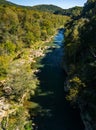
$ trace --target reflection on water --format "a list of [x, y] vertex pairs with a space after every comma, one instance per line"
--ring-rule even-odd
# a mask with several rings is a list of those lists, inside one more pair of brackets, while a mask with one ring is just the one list
[[59, 33], [54, 37], [54, 43], [60, 46], [62, 45], [62, 41], [64, 40], [64, 30], [62, 28], [60, 31], [59, 29]]
[[[79, 111], [76, 109], [71, 108], [69, 104], [65, 99], [64, 89], [64, 81], [66, 78], [66, 74], [63, 69], [62, 70], [61, 64], [63, 53], [62, 42], [64, 39], [64, 30], [60, 29], [62, 30], [59, 30], [57, 35], [54, 38], [54, 43], [55, 47], [51, 49], [50, 47], [51, 51], [47, 52], [45, 57], [41, 60], [40, 64], [41, 64], [45, 67], [40, 68], [40, 73], [39, 71], [36, 75], [40, 81], [40, 85], [39, 94], [31, 100], [39, 104], [40, 107], [35, 110], [36, 111], [34, 121], [36, 123], [36, 127], [34, 127], [34, 130], [36, 129], [39, 130], [84, 130], [84, 127], [80, 118]], [[55, 46], [60, 46], [58, 47]]]

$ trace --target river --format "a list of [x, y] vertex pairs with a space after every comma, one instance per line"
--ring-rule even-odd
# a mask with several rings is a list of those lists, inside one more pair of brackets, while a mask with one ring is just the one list
[[64, 39], [64, 30], [62, 29], [60, 29], [56, 35], [55, 35], [53, 43], [54, 43], [54, 48], [50, 47], [47, 52], [45, 56], [40, 62], [41, 65], [43, 65], [43, 67], [39, 69], [41, 70], [36, 75], [40, 81], [39, 92], [39, 94], [31, 100], [39, 104], [40, 108], [37, 109], [36, 118], [35, 116], [34, 121], [37, 127], [34, 127], [34, 130], [36, 129], [39, 130], [84, 130], [84, 126], [80, 117], [80, 113], [79, 110], [75, 109], [72, 108], [65, 98], [64, 87], [64, 81], [66, 78], [66, 74], [62, 68], [61, 64], [62, 62], [63, 52], [64, 50], [62, 46], [62, 42]]

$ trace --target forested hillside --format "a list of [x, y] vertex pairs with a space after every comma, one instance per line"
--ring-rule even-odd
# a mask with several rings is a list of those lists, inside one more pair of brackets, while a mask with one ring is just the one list
[[81, 115], [86, 127], [86, 130], [89, 129], [95, 130], [96, 128], [96, 88], [95, 90], [96, 84], [96, 1], [94, 0], [88, 0], [83, 9], [82, 13], [82, 17], [77, 20], [74, 20], [67, 24], [66, 23], [65, 42], [65, 54], [64, 63], [66, 60], [66, 64], [67, 68], [66, 70], [68, 75], [68, 79], [66, 81], [65, 85], [65, 89], [68, 90], [68, 95], [67, 93], [66, 99], [71, 101], [72, 104], [78, 104], [81, 110]]
[[82, 12], [83, 7], [76, 6], [76, 7], [71, 8], [67, 9], [63, 9], [57, 6], [51, 5], [36, 5], [38, 6], [34, 6], [30, 9], [36, 10], [48, 12], [50, 12], [57, 15], [62, 15], [69, 16], [73, 17], [73, 18], [81, 15], [81, 10]]
[[50, 40], [52, 37], [56, 32], [59, 27], [64, 26], [64, 25], [69, 19], [69, 17], [65, 16], [55, 15], [50, 13], [44, 12], [35, 11], [27, 8], [19, 7], [21, 6], [10, 5], [10, 3], [7, 4], [6, 1], [0, 1], [4, 5], [0, 4], [0, 129], [11, 130], [15, 129], [14, 130], [18, 129], [21, 130], [32, 130], [32, 119], [30, 118], [29, 109], [37, 106], [38, 105], [29, 101], [28, 101], [35, 93], [36, 92], [39, 85], [39, 81], [33, 72], [37, 72], [36, 59], [41, 56], [44, 56], [43, 52], [45, 47], [46, 50], [46, 42], [50, 42]]
[[[65, 99], [61, 101], [58, 101], [62, 96], [58, 90], [62, 91], [62, 88], [57, 89], [62, 86], [60, 82], [60, 86], [57, 83], [57, 88], [54, 87], [55, 80], [62, 78], [57, 75], [56, 76], [54, 81], [50, 79], [50, 74], [55, 77], [52, 72], [54, 72], [55, 72], [55, 67], [54, 69], [50, 68], [53, 67], [55, 63], [49, 64], [50, 60], [48, 60], [47, 67], [49, 69], [52, 71], [48, 76], [47, 73], [49, 70], [45, 71], [44, 75], [45, 74], [49, 77], [46, 78], [41, 72], [41, 77], [37, 78], [36, 73], [40, 71], [38, 68], [46, 69], [46, 66], [39, 64], [39, 58], [44, 57], [46, 49], [50, 52], [47, 56], [51, 54], [52, 58], [54, 58], [52, 51], [56, 49], [53, 45], [53, 49], [50, 45], [49, 47], [49, 42], [52, 41], [52, 37], [57, 33], [58, 28], [63, 27], [65, 28], [64, 35], [64, 46], [58, 46], [64, 49], [63, 62], [63, 66], [65, 71], [67, 75], [66, 80], [63, 85], [66, 92], [66, 100], [67, 100], [70, 101], [71, 105], [80, 108], [81, 116], [85, 126], [86, 130], [96, 130], [96, 88], [95, 90], [96, 82], [96, 0], [87, 0], [83, 8], [78, 6], [68, 9], [63, 9], [56, 6], [50, 5], [41, 5], [30, 7], [19, 6], [4, 0], [0, 0], [0, 130], [34, 130], [34, 128], [38, 129], [36, 125], [33, 120], [36, 116], [41, 119], [43, 120], [47, 118], [50, 119], [52, 118], [48, 112], [53, 109], [53, 118], [57, 117], [61, 118], [59, 111], [61, 110], [58, 105], [65, 101]], [[41, 106], [39, 106], [37, 102], [33, 102], [32, 97], [36, 96], [39, 94], [43, 95], [43, 98], [41, 97], [45, 102], [41, 101]], [[47, 101], [50, 105], [48, 106], [52, 109], [46, 109], [47, 117], [44, 117], [44, 109], [39, 108]], [[38, 88], [43, 84], [44, 90], [47, 90], [50, 84], [52, 88], [47, 93], [40, 93], [42, 91]], [[60, 73], [59, 71], [58, 63], [56, 63], [58, 69], [56, 74], [62, 74], [60, 69]], [[60, 98], [56, 97], [59, 92]], [[56, 111], [59, 114], [57, 115], [54, 114]], [[64, 121], [66, 122], [69, 118], [66, 118]], [[52, 124], [49, 122], [54, 127], [56, 123]], [[54, 54], [58, 54], [58, 51], [54, 53]], [[68, 107], [64, 106], [64, 110]], [[40, 83], [40, 78], [42, 79], [41, 82], [43, 83]], [[47, 95], [45, 100], [44, 95]], [[42, 129], [42, 124], [39, 123]], [[58, 123], [63, 121], [61, 119]], [[39, 109], [38, 113], [35, 112]], [[57, 50], [59, 49], [57, 45]], [[57, 119], [53, 120], [58, 121]], [[63, 80], [64, 76], [61, 80]], [[41, 116], [42, 118], [38, 117]], [[53, 84], [50, 83], [53, 82]], [[40, 95], [38, 97], [40, 98]]]
[[[14, 6], [5, 6], [7, 7], [0, 6], [0, 45], [0, 52], [1, 58], [2, 58], [4, 54], [4, 58], [6, 58], [5, 55], [6, 54], [7, 56], [12, 54], [12, 55], [20, 50], [25, 47], [31, 47], [36, 42], [47, 40], [50, 36], [54, 35], [56, 28], [57, 28], [64, 24], [64, 23], [67, 19], [67, 17], [58, 16], [58, 17], [52, 14], [46, 13], [40, 13], [37, 11], [33, 11], [21, 8], [18, 8]], [[6, 74], [6, 72], [3, 68], [0, 73], [1, 76]], [[5, 66], [2, 66], [2, 62], [1, 61], [1, 66], [3, 67]]]
[[35, 5], [37, 6], [33, 6], [32, 9], [42, 11], [53, 13], [56, 11], [63, 11], [63, 9], [57, 6], [53, 5]]
[[65, 10], [65, 14], [71, 16], [72, 18], [79, 17], [80, 17], [83, 7], [76, 6], [72, 8], [70, 8]]

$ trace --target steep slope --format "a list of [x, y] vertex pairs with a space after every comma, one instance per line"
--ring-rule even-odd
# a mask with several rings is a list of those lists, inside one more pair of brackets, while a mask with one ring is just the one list
[[68, 14], [73, 17], [75, 17], [80, 16], [83, 8], [84, 7], [76, 6], [75, 7], [64, 10], [66, 11], [66, 14]]
[[82, 12], [82, 16], [87, 18], [90, 17], [90, 18], [94, 16], [92, 15], [96, 15], [96, 0], [88, 0], [84, 7]]
[[[65, 42], [66, 40], [65, 47], [65, 59], [67, 68], [68, 78], [68, 79], [65, 84], [65, 87], [68, 91], [67, 100], [70, 100], [72, 104], [78, 104], [81, 110], [81, 115], [86, 127], [86, 130], [96, 130], [96, 88], [95, 90], [96, 84], [96, 4], [95, 0], [88, 0], [83, 9], [82, 17], [77, 20], [74, 20], [72, 21], [68, 24], [66, 25]], [[86, 10], [85, 12], [83, 11]]]
[[[0, 129], [4, 129], [11, 130], [15, 129], [26, 130], [30, 128], [31, 130], [32, 126], [32, 118], [30, 118], [30, 114], [28, 114], [28, 107], [32, 106], [36, 106], [36, 104], [28, 102], [27, 101], [30, 97], [34, 95], [39, 82], [34, 74], [35, 71], [38, 71], [36, 67], [36, 59], [41, 56], [44, 56], [43, 52], [44, 50], [44, 46], [46, 46], [46, 42], [49, 42], [54, 34], [56, 33], [56, 29], [64, 25], [64, 24], [69, 18], [69, 17], [56, 15], [45, 12], [36, 11], [18, 6], [10, 6], [10, 4], [1, 4], [0, 7]], [[2, 1], [2, 3], [6, 3], [6, 1]]]

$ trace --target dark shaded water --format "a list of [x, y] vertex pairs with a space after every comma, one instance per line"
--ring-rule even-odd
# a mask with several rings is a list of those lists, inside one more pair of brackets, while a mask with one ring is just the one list
[[64, 38], [63, 33], [64, 30], [59, 30], [57, 35], [55, 36], [54, 41], [54, 49], [50, 48], [45, 57], [41, 60], [41, 64], [44, 65], [40, 70], [41, 71], [37, 74], [39, 81], [40, 79], [40, 94], [33, 98], [32, 100], [40, 105], [40, 107], [34, 120], [34, 121], [38, 127], [37, 129], [40, 130], [84, 130], [84, 127], [80, 117], [79, 112], [77, 109], [73, 109], [65, 99], [64, 88], [64, 81], [66, 78], [66, 74], [62, 68], [61, 65], [63, 53], [62, 42]]

